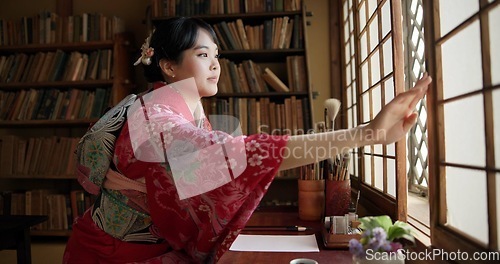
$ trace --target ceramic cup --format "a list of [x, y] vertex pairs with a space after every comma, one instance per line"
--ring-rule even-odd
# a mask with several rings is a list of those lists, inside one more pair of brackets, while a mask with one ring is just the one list
[[298, 259], [294, 259], [290, 261], [290, 264], [318, 264], [318, 262], [312, 259], [304, 258], [296, 258]]

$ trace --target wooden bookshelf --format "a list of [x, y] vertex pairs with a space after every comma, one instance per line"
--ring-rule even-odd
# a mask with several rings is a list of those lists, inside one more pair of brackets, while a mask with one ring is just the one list
[[[69, 236], [74, 213], [71, 209], [73, 199], [70, 194], [75, 190], [81, 190], [75, 175], [75, 158], [74, 151], [79, 139], [92, 123], [109, 107], [117, 103], [134, 90], [133, 60], [131, 56], [137, 52], [131, 33], [120, 31], [115, 34], [101, 35], [101, 39], [89, 39], [85, 41], [63, 41], [47, 43], [18, 43], [14, 45], [0, 45], [0, 214], [49, 215], [48, 222], [33, 228], [33, 236]], [[36, 73], [35, 55], [50, 53], [59, 54], [62, 58], [59, 63], [38, 66], [51, 74], [53, 78], [42, 79], [28, 78], [28, 72]], [[95, 74], [89, 75], [92, 66], [90, 62], [92, 54], [95, 54]], [[91, 204], [92, 199], [86, 194], [83, 206], [80, 211]], [[73, 68], [74, 79], [64, 78], [68, 70]], [[72, 53], [83, 55], [75, 60], [71, 60]], [[83, 62], [84, 56], [89, 60], [87, 66]], [[11, 65], [5, 64], [10, 56]], [[69, 111], [71, 106], [75, 109], [70, 113], [63, 111]], [[12, 75], [18, 77], [13, 82]], [[75, 63], [80, 63], [79, 69]], [[17, 59], [26, 61], [22, 63]]]
[[[282, 133], [301, 130], [306, 132], [313, 128], [312, 101], [312, 90], [309, 78], [308, 53], [306, 37], [307, 17], [306, 7], [302, 1], [217, 1], [213, 0], [201, 1], [188, 1], [184, 2], [169, 0], [151, 0], [153, 26], [173, 16], [185, 16], [199, 18], [212, 25], [220, 42], [219, 48], [220, 54], [221, 74], [218, 94], [209, 98], [204, 98], [204, 106], [207, 116], [215, 114], [227, 114], [239, 118], [243, 134], [265, 132], [269, 131], [259, 131], [258, 126], [276, 127]], [[298, 174], [294, 169], [286, 172], [281, 172], [276, 179], [287, 179], [275, 181], [263, 201], [262, 206], [275, 204], [295, 207], [296, 196], [282, 196], [283, 190], [296, 190], [296, 181]], [[289, 92], [278, 91], [262, 78], [265, 68], [269, 68], [289, 89]], [[249, 79], [254, 73], [253, 81], [261, 84], [260, 88], [252, 89]], [[254, 65], [249, 68], [259, 67], [252, 73], [244, 70], [249, 60]], [[245, 112], [240, 112], [242, 106]], [[302, 102], [297, 106], [298, 101]]]

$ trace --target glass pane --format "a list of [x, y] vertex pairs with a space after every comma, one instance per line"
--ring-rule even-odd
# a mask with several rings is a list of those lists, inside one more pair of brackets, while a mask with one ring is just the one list
[[373, 146], [374, 148], [374, 153], [377, 154], [382, 155], [383, 153], [383, 145], [381, 144], [377, 144]]
[[[356, 127], [358, 124], [358, 119], [357, 115], [358, 111], [354, 110], [353, 113], [354, 118], [353, 119], [353, 127]], [[358, 108], [357, 104], [354, 104], [353, 107], [353, 109], [357, 109]]]
[[383, 45], [383, 65], [384, 69], [383, 70], [383, 75], [385, 76], [392, 72], [393, 68], [392, 67], [393, 63], [392, 50], [392, 38], [389, 38]]
[[483, 102], [482, 95], [477, 95], [460, 100], [448, 103], [444, 105], [444, 113], [445, 119], [444, 128], [445, 132], [446, 160], [448, 162], [481, 166], [485, 166], [485, 147], [484, 124]]
[[[348, 42], [349, 36], [352, 35], [348, 32], [350, 31], [349, 29], [349, 25], [346, 23], [344, 23], [344, 43], [350, 43]], [[346, 59], [348, 56], [346, 53]], [[349, 52], [345, 52], [347, 53]]]
[[372, 96], [372, 106], [373, 116], [375, 116], [380, 112], [381, 108], [382, 97], [381, 96], [381, 87], [380, 85], [376, 87], [375, 87], [371, 90]]
[[352, 84], [352, 88], [353, 92], [352, 95], [353, 104], [356, 104], [357, 102], [356, 92], [357, 88], [355, 79], [354, 78]]
[[396, 173], [395, 169], [396, 167], [395, 160], [393, 159], [388, 159], [390, 158], [386, 159], [387, 165], [387, 193], [392, 196], [395, 197], [396, 195]]
[[374, 20], [371, 21], [370, 28], [369, 27], [370, 33], [370, 51], [373, 51], [378, 44], [379, 43], [378, 32], [379, 27], [378, 26], [378, 22], [377, 17], [375, 14]]
[[370, 112], [371, 106], [369, 98], [369, 93], [366, 93], [362, 95], [362, 99], [363, 103], [362, 107], [363, 111], [363, 122], [367, 122], [371, 120]]
[[343, 5], [343, 11], [344, 21], [347, 20], [347, 17], [349, 14], [348, 8], [349, 9], [348, 3], [349, 5], [348, 1], [345, 1]]
[[392, 77], [388, 79], [384, 82], [385, 98], [385, 104], [386, 104], [391, 101], [394, 97], [394, 86], [393, 79]]
[[371, 156], [367, 155], [365, 155], [363, 156], [364, 162], [364, 182], [368, 184], [369, 185], [371, 185]]
[[446, 167], [446, 192], [447, 214], [447, 224], [451, 225], [466, 234], [486, 244], [488, 241], [487, 203], [486, 186], [486, 174], [482, 171], [465, 169], [450, 167]]
[[368, 61], [361, 66], [362, 76], [361, 75], [362, 81], [362, 90], [363, 92], [369, 89], [368, 78]]
[[353, 34], [354, 28], [354, 22], [353, 17], [355, 16], [351, 13], [349, 17], [349, 27], [352, 34]]
[[348, 86], [346, 90], [347, 102], [347, 107], [351, 107], [352, 105], [352, 87], [350, 86]]
[[363, 2], [360, 6], [359, 13], [359, 32], [361, 32], [365, 26], [366, 24], [366, 6], [364, 0]]
[[352, 55], [356, 54], [354, 49], [355, 47], [354, 41], [354, 37], [351, 37], [350, 40], [351, 54], [354, 54]]
[[[500, 90], [496, 89], [498, 90], [493, 91], [493, 110], [494, 118], [494, 134], [495, 160], [496, 168], [500, 168]], [[496, 217], [500, 218], [500, 211], [498, 211], [498, 216]]]
[[395, 156], [395, 143], [393, 143], [386, 146], [387, 155], [390, 156]]
[[500, 32], [498, 29], [498, 25], [500, 25], [500, 5], [497, 5], [494, 9], [489, 12], [489, 23], [490, 45], [491, 66], [492, 82], [494, 85], [500, 83], [500, 49], [497, 47], [500, 47]]
[[354, 65], [355, 61], [353, 60], [351, 60], [351, 69], [350, 67], [351, 73], [351, 81], [354, 81], [356, 77], [355, 72], [356, 74], [356, 67]]
[[349, 170], [350, 174], [352, 174], [358, 176], [357, 173], [357, 153], [355, 152], [353, 152], [351, 156], [351, 160], [349, 164]]
[[352, 124], [353, 124], [352, 120], [353, 116], [352, 115], [352, 110], [353, 112], [352, 108], [349, 108], [347, 111], [348, 119], [347, 117], [348, 124], [348, 128], [352, 128], [353, 127]]
[[380, 80], [380, 65], [379, 54], [378, 50], [374, 52], [370, 59], [371, 67], [371, 86]]
[[366, 33], [362, 33], [362, 35], [360, 37], [360, 51], [361, 61], [364, 61], [366, 59], [367, 55], [367, 51], [368, 47], [367, 46]]
[[472, 24], [442, 45], [442, 64], [443, 80], [444, 98], [448, 98], [478, 89], [478, 88], [482, 87], [482, 80], [481, 51], [479, 29], [479, 24], [477, 21]]
[[410, 6], [411, 13], [416, 13], [417, 8], [418, 6], [418, 2], [420, 1], [416, 0], [413, 0], [411, 3], [411, 8]]
[[369, 0], [368, 4], [369, 16], [373, 16], [371, 15], [376, 11], [377, 5], [377, 0]]
[[367, 154], [372, 154], [372, 150], [370, 149], [373, 147], [369, 146], [364, 146], [363, 149], [364, 153]]
[[375, 188], [380, 190], [383, 191], [384, 191], [383, 186], [384, 170], [383, 172], [383, 163], [384, 161], [382, 157], [374, 157], [374, 164], [375, 184]]
[[460, 8], [457, 8], [457, 0], [440, 0], [439, 3], [440, 16], [441, 36], [443, 36], [451, 30], [457, 26], [476, 12], [477, 12], [479, 8], [478, 1], [460, 1]]
[[346, 85], [349, 85], [350, 84], [352, 80], [351, 75], [351, 65], [350, 63], [346, 65]]
[[381, 9], [382, 21], [380, 22], [382, 22], [381, 26], [382, 26], [381, 30], [382, 34], [382, 37], [385, 37], [391, 30], [391, 21], [390, 2], [388, 1], [386, 1], [383, 5]]
[[347, 22], [345, 22], [343, 27], [344, 29], [344, 43], [348, 41], [348, 39], [350, 36], [349, 27], [346, 25], [348, 25]]

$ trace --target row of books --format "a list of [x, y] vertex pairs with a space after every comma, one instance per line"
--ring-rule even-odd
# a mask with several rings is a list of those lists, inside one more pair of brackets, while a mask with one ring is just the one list
[[[208, 98], [203, 101], [205, 113], [211, 121], [212, 125], [215, 129], [222, 130], [229, 133], [233, 133], [240, 126], [242, 134], [268, 133], [266, 134], [303, 134], [308, 132], [310, 128], [310, 115], [308, 98], [299, 98], [292, 96], [284, 99], [282, 102], [274, 102], [265, 97], [261, 98], [230, 98], [226, 99], [212, 98]], [[214, 119], [214, 115], [229, 117]]]
[[12, 54], [0, 57], [0, 83], [25, 82], [43, 82], [66, 81], [101, 80], [109, 80], [112, 78], [113, 68], [112, 60], [113, 54], [112, 50], [108, 49], [90, 51], [88, 54], [75, 51], [70, 53], [59, 50], [47, 52], [40, 52], [28, 54], [24, 53], [20, 53]]
[[90, 195], [82, 190], [73, 190], [68, 194], [63, 194], [59, 193], [55, 190], [47, 189], [35, 189], [24, 191], [6, 191], [0, 192], [0, 214], [9, 215], [48, 215], [48, 220], [31, 228], [34, 230], [70, 230], [73, 222], [77, 217], [81, 217], [87, 208], [95, 201], [95, 197]]
[[32, 89], [34, 88], [15, 91], [0, 91], [0, 120], [73, 120], [94, 118], [98, 118], [107, 109], [111, 94], [111, 89], [103, 88], [95, 88], [95, 90], [70, 89], [66, 90], [54, 89]]
[[0, 135], [0, 164], [2, 168], [0, 175], [9, 176], [32, 178], [42, 178], [46, 177], [55, 178], [59, 177], [63, 178], [74, 177], [76, 165], [76, 158], [74, 154], [79, 138], [63, 137], [54, 136], [48, 137], [35, 137], [25, 138], [12, 135]]
[[264, 49], [276, 49], [303, 48], [303, 32], [301, 24], [302, 22], [300, 15], [296, 15], [292, 18], [286, 16], [273, 18], [269, 20], [265, 20], [263, 24], [253, 25], [245, 25], [243, 20], [239, 19], [229, 22], [224, 21], [214, 24], [213, 27], [220, 42], [222, 50], [241, 50]]
[[266, 67], [264, 69], [258, 64], [250, 60], [245, 60], [238, 64], [232, 61], [223, 58], [219, 60], [221, 67], [221, 73], [218, 85], [219, 93], [248, 93], [271, 92], [303, 92], [307, 91], [307, 82], [305, 70], [305, 60], [304, 56], [287, 56], [286, 61], [287, 71], [286, 71], [288, 86], [270, 68]]
[[38, 44], [71, 43], [112, 40], [115, 34], [124, 32], [125, 27], [123, 19], [115, 16], [106, 16], [100, 13], [84, 13], [80, 15], [75, 15], [62, 17], [53, 12], [47, 11], [43, 11], [32, 16], [25, 16], [18, 20], [14, 20], [0, 19], [0, 46], [15, 45]]
[[181, 1], [175, 0], [152, 0], [152, 13], [153, 17], [166, 16], [188, 16], [210, 14], [231, 14], [246, 13], [269, 12], [297, 11], [301, 9], [302, 0], [185, 0]]

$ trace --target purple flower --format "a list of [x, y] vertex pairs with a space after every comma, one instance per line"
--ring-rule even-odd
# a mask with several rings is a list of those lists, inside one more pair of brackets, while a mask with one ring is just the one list
[[403, 248], [402, 244], [398, 242], [391, 242], [391, 251], [396, 252], [401, 249]]
[[351, 239], [349, 242], [349, 249], [350, 253], [359, 257], [363, 257], [365, 253], [365, 251], [362, 244], [357, 240], [355, 239]]
[[373, 236], [376, 240], [381, 242], [386, 240], [387, 236], [386, 232], [385, 231], [382, 227], [377, 227], [372, 230]]
[[380, 248], [389, 241], [386, 240], [387, 236], [386, 233], [384, 229], [380, 227], [377, 227], [372, 230], [372, 236], [368, 241], [368, 242], [367, 246], [374, 251], [379, 251]]
[[371, 235], [371, 230], [367, 229], [368, 230], [364, 230], [362, 234], [362, 237], [370, 237]]
[[388, 241], [387, 241], [383, 243], [380, 248], [383, 251], [388, 252], [392, 251], [392, 243], [391, 243]]

